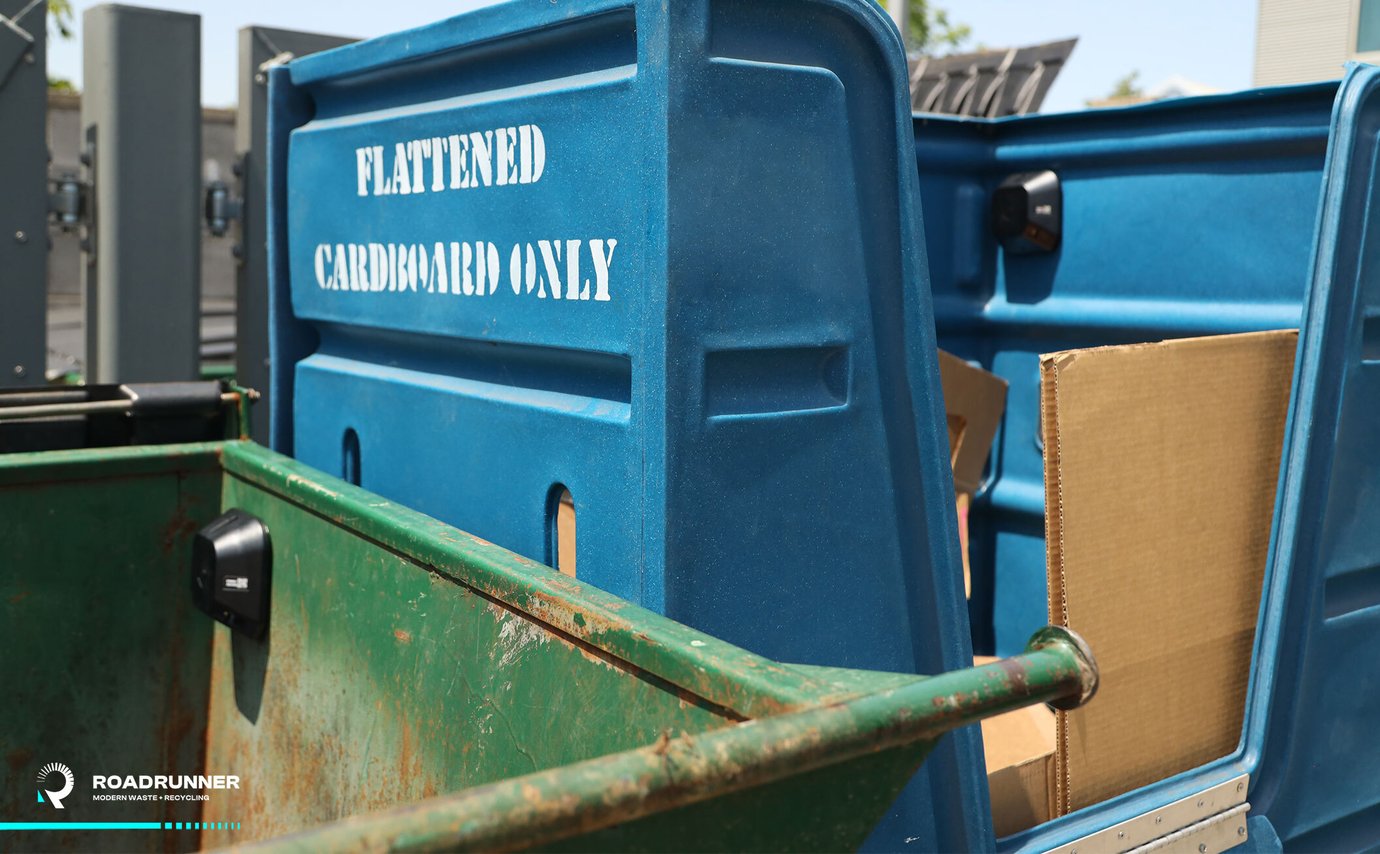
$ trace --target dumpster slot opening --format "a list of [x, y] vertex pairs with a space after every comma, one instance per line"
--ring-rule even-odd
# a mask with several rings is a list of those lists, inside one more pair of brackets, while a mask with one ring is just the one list
[[357, 486], [361, 485], [361, 455], [359, 438], [355, 428], [347, 428], [342, 438], [342, 479], [351, 484]]
[[1362, 323], [1362, 360], [1366, 362], [1380, 362], [1380, 314], [1371, 314], [1364, 317]]
[[549, 553], [547, 563], [561, 573], [576, 578], [576, 511], [571, 493], [564, 485], [557, 483], [552, 488], [548, 507]]

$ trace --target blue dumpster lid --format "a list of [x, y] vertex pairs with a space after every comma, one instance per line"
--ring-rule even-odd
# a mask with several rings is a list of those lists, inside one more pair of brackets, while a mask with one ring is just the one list
[[[971, 661], [921, 225], [905, 60], [892, 22], [869, 0], [510, 3], [299, 59], [270, 75], [270, 237], [274, 448], [540, 561], [557, 562], [561, 495], [573, 497], [577, 578], [779, 661], [937, 673]], [[990, 834], [975, 735], [948, 740], [933, 765], [949, 775], [896, 833], [942, 849], [983, 847]]]

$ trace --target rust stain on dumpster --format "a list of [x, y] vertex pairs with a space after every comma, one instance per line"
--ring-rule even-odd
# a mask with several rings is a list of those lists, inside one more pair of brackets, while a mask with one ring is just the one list
[[188, 517], [188, 508], [180, 502], [174, 513], [162, 530], [159, 541], [164, 555], [172, 555], [199, 527], [199, 520]]

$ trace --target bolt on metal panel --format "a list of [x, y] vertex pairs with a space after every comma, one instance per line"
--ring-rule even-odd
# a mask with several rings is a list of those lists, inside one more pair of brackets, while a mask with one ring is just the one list
[[87, 10], [83, 17], [84, 96], [82, 102], [82, 125], [93, 193], [93, 220], [88, 230], [83, 284], [87, 329], [87, 379], [91, 382], [186, 380], [199, 376], [200, 228], [201, 143], [200, 116], [200, 16], [126, 6], [104, 5]]
[[46, 5], [41, 2], [33, 4], [26, 0], [0, 0], [0, 189], [0, 304], [0, 387], [43, 383], [45, 379], [46, 324], [47, 220], [48, 202], [45, 127], [47, 89], [45, 51]]
[[352, 38], [250, 26], [239, 30], [239, 96], [235, 130], [241, 200], [240, 215], [232, 230], [239, 264], [237, 273], [236, 374], [239, 384], [261, 391], [262, 398], [250, 413], [250, 437], [262, 443], [268, 443], [269, 412], [273, 402], [269, 394], [269, 375], [266, 192], [267, 116], [267, 68], [287, 60], [353, 42]]

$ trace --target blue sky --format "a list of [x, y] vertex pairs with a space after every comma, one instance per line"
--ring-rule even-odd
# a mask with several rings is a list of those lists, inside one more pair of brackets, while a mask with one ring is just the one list
[[1081, 109], [1087, 99], [1106, 96], [1120, 77], [1138, 69], [1140, 83], [1148, 88], [1176, 74], [1226, 91], [1250, 87], [1254, 54], [1257, 0], [1161, 0], [1151, 3], [1108, 0], [942, 0], [937, 4], [949, 10], [951, 19], [972, 26], [974, 39], [989, 47], [1013, 46], [1076, 36], [1080, 42], [1045, 100], [1044, 112]]
[[[1162, 0], [1153, 4], [1100, 0], [939, 0], [953, 20], [971, 25], [975, 41], [989, 47], [1013, 46], [1079, 35], [1080, 43], [1045, 101], [1045, 111], [1081, 109], [1085, 100], [1106, 95], [1119, 77], [1138, 69], [1141, 83], [1149, 87], [1175, 74], [1226, 90], [1250, 87], [1257, 0]], [[423, 24], [488, 4], [493, 0], [399, 0], [389, 3], [359, 0], [132, 0], [136, 4], [202, 14], [203, 103], [209, 106], [232, 106], [236, 97], [236, 30], [248, 24], [366, 37]], [[78, 40], [50, 44], [49, 73], [81, 82], [80, 16], [95, 0], [76, 0]]]

